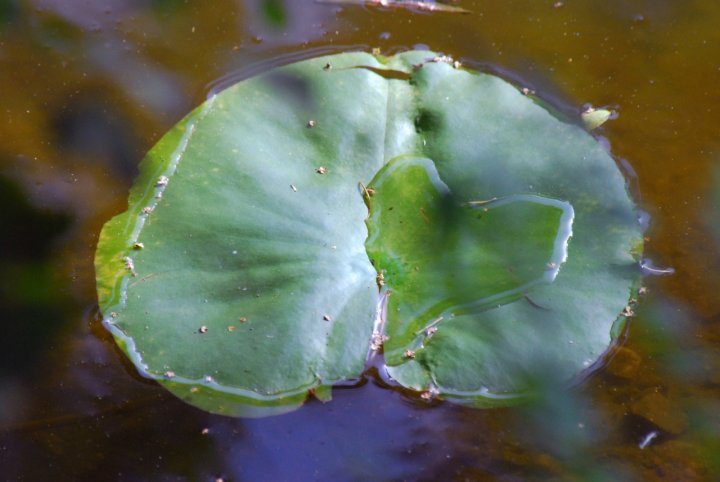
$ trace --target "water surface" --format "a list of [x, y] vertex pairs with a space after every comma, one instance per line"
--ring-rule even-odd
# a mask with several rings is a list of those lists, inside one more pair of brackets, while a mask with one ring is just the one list
[[[6, 480], [382, 480], [630, 480], [712, 480], [720, 477], [720, 305], [718, 294], [720, 186], [718, 112], [720, 108], [720, 4], [711, 0], [568, 2], [518, 0], [501, 2], [460, 1], [471, 15], [434, 14], [297, 1], [221, 0], [214, 2], [167, 0], [100, 1], [10, 0], [0, 4], [0, 195], [4, 203], [0, 219], [4, 234], [0, 252], [0, 304], [3, 333], [0, 344], [0, 478]], [[331, 404], [312, 401], [295, 413], [261, 420], [230, 419], [201, 412], [168, 395], [161, 387], [140, 378], [98, 322], [92, 260], [99, 230], [107, 219], [126, 208], [127, 192], [143, 154], [188, 111], [225, 85], [277, 65], [321, 54], [375, 47], [389, 54], [406, 49], [427, 47], [530, 88], [568, 115], [578, 114], [583, 103], [616, 108], [620, 116], [600, 130], [624, 167], [640, 205], [651, 217], [645, 254], [658, 266], [675, 268], [673, 275], [646, 278], [647, 289], [621, 347], [599, 369], [572, 390], [548, 385], [543, 400], [521, 408], [479, 411], [440, 403], [427, 405], [370, 377], [360, 388], [336, 390]]]

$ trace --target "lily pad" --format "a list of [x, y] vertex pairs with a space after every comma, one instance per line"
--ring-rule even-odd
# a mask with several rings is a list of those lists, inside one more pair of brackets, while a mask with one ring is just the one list
[[[130, 194], [129, 209], [106, 224], [100, 236], [96, 258], [98, 297], [106, 326], [143, 375], [157, 380], [176, 395], [203, 409], [228, 415], [257, 416], [281, 413], [301, 405], [310, 393], [327, 400], [333, 385], [358, 379], [383, 338], [388, 375], [402, 386], [472, 405], [498, 405], [521, 399], [540, 370], [551, 366], [557, 376], [570, 380], [596, 361], [616, 337], [624, 322], [623, 312], [639, 278], [637, 259], [642, 237], [622, 175], [607, 152], [580, 126], [560, 120], [499, 77], [457, 68], [458, 64], [429, 52], [412, 51], [389, 58], [362, 53], [347, 53], [294, 63], [237, 84], [210, 99], [182, 120], [148, 154]], [[377, 281], [380, 273], [386, 278], [380, 290]]]
[[383, 280], [391, 291], [385, 322], [385, 360], [392, 366], [404, 363], [402, 358], [414, 358], [437, 331], [443, 321], [465, 314], [479, 313], [527, 297], [535, 286], [552, 283], [565, 259], [574, 213], [569, 203], [532, 195], [515, 195], [500, 199], [459, 203], [440, 178], [431, 159], [407, 157], [392, 160], [380, 171], [371, 185], [371, 215], [368, 221], [370, 234], [366, 246], [376, 268], [383, 273]]

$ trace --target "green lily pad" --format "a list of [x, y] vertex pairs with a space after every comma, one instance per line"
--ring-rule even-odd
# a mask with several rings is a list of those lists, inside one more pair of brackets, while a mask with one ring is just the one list
[[440, 178], [431, 159], [402, 157], [391, 161], [378, 173], [370, 188], [372, 192], [368, 239], [366, 245], [370, 257], [392, 294], [389, 298], [384, 333], [388, 338], [384, 352], [387, 363], [391, 366], [403, 363], [403, 358], [413, 358], [437, 331], [442, 321], [463, 314], [479, 313], [528, 296], [535, 286], [550, 283], [554, 280], [565, 257], [574, 214], [571, 204], [534, 195], [516, 195], [505, 198], [465, 203], [458, 202]]
[[[388, 374], [400, 385], [471, 405], [497, 405], [520, 399], [528, 391], [533, 375], [550, 366], [561, 379], [572, 379], [600, 357], [624, 325], [623, 311], [640, 276], [636, 261], [642, 237], [623, 178], [613, 160], [583, 128], [556, 118], [499, 77], [458, 69], [458, 64], [429, 52], [412, 51], [389, 58], [360, 53], [334, 55], [291, 64], [237, 84], [210, 99], [182, 120], [148, 154], [130, 194], [128, 210], [107, 223], [100, 236], [96, 258], [98, 296], [105, 324], [142, 374], [154, 379], [191, 404], [213, 412], [243, 416], [264, 416], [294, 409], [311, 393], [326, 401], [334, 384], [357, 380], [383, 340]], [[385, 276], [385, 286], [378, 288], [378, 274]]]

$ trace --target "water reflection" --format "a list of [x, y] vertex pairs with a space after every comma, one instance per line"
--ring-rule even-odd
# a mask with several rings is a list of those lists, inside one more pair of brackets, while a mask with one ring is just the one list
[[[28, 375], [42, 352], [50, 347], [55, 336], [67, 321], [68, 312], [71, 306], [63, 296], [62, 280], [54, 271], [58, 263], [52, 259], [52, 247], [67, 230], [70, 220], [68, 216], [32, 206], [26, 200], [23, 192], [8, 178], [0, 175], [0, 225], [6, 229], [11, 227], [0, 240], [0, 308], [4, 334], [0, 339], [0, 381]], [[12, 390], [8, 390], [4, 395], [13, 399]], [[14, 404], [7, 402], [3, 406], [10, 410]], [[0, 413], [0, 420], [7, 414]]]

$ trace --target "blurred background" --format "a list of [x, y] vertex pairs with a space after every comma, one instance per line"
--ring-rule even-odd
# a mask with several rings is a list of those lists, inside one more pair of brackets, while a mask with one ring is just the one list
[[[455, 1], [469, 15], [295, 0], [0, 0], [0, 449], [0, 480], [489, 480], [720, 480], [720, 149], [720, 3], [713, 0], [553, 0]], [[562, 111], [577, 115], [584, 103], [615, 108], [620, 116], [599, 130], [624, 169], [640, 207], [650, 215], [645, 254], [657, 267], [673, 267], [674, 275], [646, 277], [647, 290], [620, 345], [610, 352], [602, 366], [571, 390], [546, 383], [537, 403], [511, 409], [473, 410], [441, 403], [426, 404], [383, 386], [370, 374], [360, 388], [335, 390], [332, 403], [312, 401], [294, 413], [262, 420], [231, 419], [204, 413], [172, 397], [155, 384], [140, 378], [99, 323], [94, 285], [93, 253], [102, 223], [126, 208], [127, 193], [143, 155], [167, 130], [214, 91], [274, 66], [323, 54], [374, 48], [388, 54], [413, 48], [429, 48], [531, 88]]]

